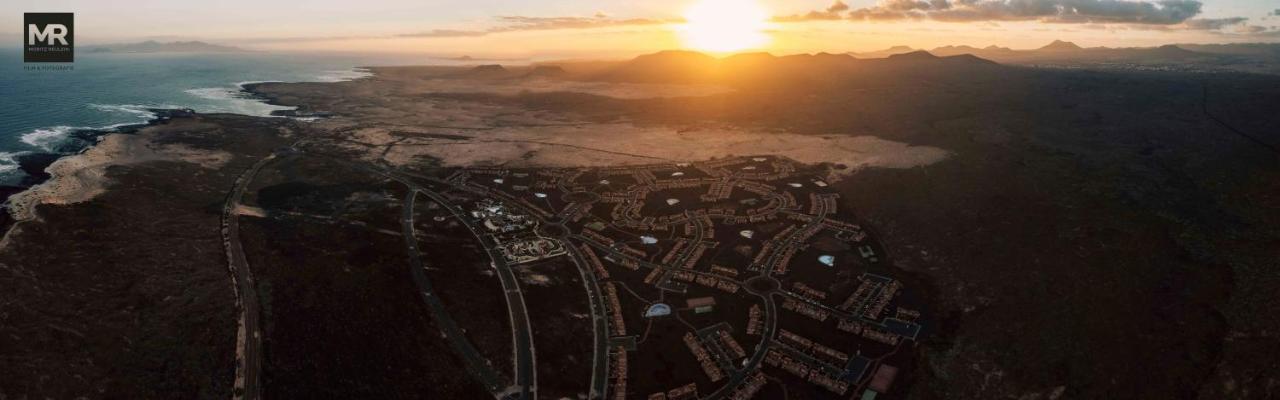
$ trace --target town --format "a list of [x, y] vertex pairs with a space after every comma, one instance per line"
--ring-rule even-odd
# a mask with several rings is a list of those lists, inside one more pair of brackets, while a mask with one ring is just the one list
[[[496, 168], [441, 169], [440, 176], [407, 176], [404, 180], [422, 182], [436, 216], [416, 228], [427, 232], [453, 220], [465, 225], [487, 247], [498, 276], [520, 281], [520, 285], [504, 283], [516, 346], [510, 360], [476, 361], [475, 379], [494, 380], [499, 366], [508, 361], [517, 367], [511, 374], [522, 394], [537, 390], [544, 397], [570, 396], [575, 381], [590, 398], [700, 399], [801, 398], [897, 398], [894, 381], [911, 368], [910, 349], [926, 331], [922, 301], [890, 263], [882, 247], [824, 180], [822, 167], [805, 165], [778, 156], [730, 158], [710, 161], [590, 169], [518, 169]], [[577, 283], [557, 292], [566, 309], [589, 310], [590, 315], [553, 328], [540, 326], [540, 315], [553, 311], [526, 305], [545, 301], [528, 297], [535, 286], [555, 284], [558, 279]], [[568, 338], [578, 345], [562, 348], [538, 346], [565, 332], [591, 336]], [[565, 365], [550, 366], [533, 358], [558, 359], [561, 352], [584, 354]], [[492, 382], [495, 397], [514, 395]], [[586, 376], [565, 376], [579, 370]]]

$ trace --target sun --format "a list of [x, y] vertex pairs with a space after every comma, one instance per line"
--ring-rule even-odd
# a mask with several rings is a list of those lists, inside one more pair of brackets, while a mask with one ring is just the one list
[[770, 38], [765, 32], [768, 27], [769, 14], [761, 5], [752, 0], [702, 0], [687, 9], [684, 15], [686, 23], [679, 27], [685, 46], [692, 49], [713, 52], [731, 52], [762, 47], [769, 42]]

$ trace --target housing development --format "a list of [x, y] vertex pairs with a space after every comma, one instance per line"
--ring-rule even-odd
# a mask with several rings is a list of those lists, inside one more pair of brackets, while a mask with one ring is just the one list
[[[590, 398], [707, 399], [794, 398], [871, 398], [892, 391], [899, 370], [910, 370], [912, 350], [925, 327], [920, 300], [887, 263], [889, 255], [851, 210], [839, 208], [839, 196], [818, 176], [824, 169], [773, 156], [606, 168], [515, 169], [497, 168], [442, 169], [419, 172], [379, 172], [410, 186], [404, 222], [418, 242], [437, 236], [471, 235], [491, 260], [492, 285], [501, 286], [503, 302], [456, 302], [433, 309], [437, 321], [467, 320], [471, 314], [510, 314], [510, 331], [444, 330], [454, 349], [468, 364], [468, 373], [498, 398], [560, 398], [588, 392]], [[429, 303], [457, 277], [432, 271], [433, 265], [471, 256], [461, 254], [467, 247], [422, 244], [422, 291]], [[513, 336], [511, 352], [486, 356], [474, 349]]]

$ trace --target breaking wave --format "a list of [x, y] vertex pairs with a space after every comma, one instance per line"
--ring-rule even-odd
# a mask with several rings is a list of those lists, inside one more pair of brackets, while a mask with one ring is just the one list
[[[128, 104], [89, 104], [88, 108], [102, 112], [132, 115], [136, 117], [136, 122], [125, 122], [103, 126], [90, 127], [84, 126], [70, 126], [62, 125], [35, 129], [20, 136], [19, 140], [23, 143], [46, 152], [62, 152], [58, 150], [70, 139], [72, 133], [80, 131], [94, 131], [107, 132], [125, 126], [144, 123], [156, 117], [156, 113], [152, 109], [168, 109], [181, 107], [169, 105], [159, 105], [155, 106]], [[11, 154], [15, 157], [25, 152], [9, 153], [0, 152], [0, 173], [5, 173], [3, 158], [5, 154]]]
[[16, 178], [21, 178], [21, 173], [17, 170], [20, 166], [18, 162], [17, 157], [27, 153], [25, 152], [0, 152], [0, 181], [6, 182], [6, 183]]
[[78, 128], [67, 126], [57, 126], [53, 127], [43, 128], [36, 129], [28, 133], [22, 135], [20, 139], [25, 144], [42, 149], [46, 151], [52, 151], [59, 144], [73, 131]]
[[373, 76], [373, 73], [366, 68], [354, 68], [347, 70], [337, 70], [325, 71], [315, 77], [317, 82], [338, 82], [347, 81], [365, 78]]
[[201, 112], [224, 113], [230, 113], [263, 117], [269, 117], [275, 111], [291, 110], [295, 108], [268, 104], [242, 91], [242, 87], [238, 85], [230, 87], [215, 87], [190, 89], [183, 91], [189, 95], [208, 100], [214, 100], [215, 103], [196, 109]]

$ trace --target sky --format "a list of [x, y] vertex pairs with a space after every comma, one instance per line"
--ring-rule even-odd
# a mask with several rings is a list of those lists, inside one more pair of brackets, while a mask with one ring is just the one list
[[77, 44], [199, 40], [260, 50], [395, 53], [502, 58], [569, 57], [619, 57], [667, 49], [689, 49], [711, 52], [766, 51], [777, 54], [878, 50], [899, 44], [924, 49], [945, 45], [1000, 46], [1031, 49], [1061, 38], [1085, 46], [1134, 47], [1177, 43], [1280, 42], [1280, 0], [841, 0], [573, 0], [551, 1], [451, 0], [363, 0], [352, 6], [350, 1], [316, 0], [299, 3], [261, 0], [222, 0], [218, 2], [141, 0], [58, 1], [4, 0], [0, 20], [0, 32], [14, 37], [14, 46], [21, 42], [22, 12], [75, 12]]

